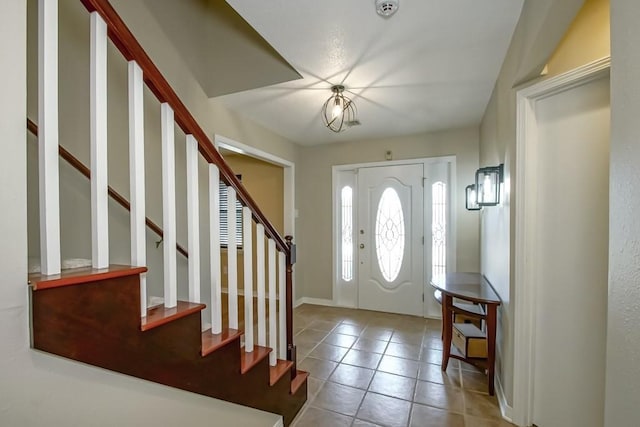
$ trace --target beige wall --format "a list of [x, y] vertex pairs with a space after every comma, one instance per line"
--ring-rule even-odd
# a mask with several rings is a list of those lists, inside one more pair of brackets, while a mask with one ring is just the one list
[[578, 14], [547, 64], [547, 77], [554, 76], [610, 55], [610, 0], [586, 0]]
[[638, 81], [640, 66], [640, 51], [637, 44], [640, 39], [640, 3], [636, 0], [611, 0], [611, 28], [612, 54], [611, 85], [612, 113], [610, 197], [609, 275], [605, 423], [605, 427], [640, 426], [640, 334], [640, 271], [638, 267], [640, 258], [640, 223], [638, 219], [638, 207], [640, 203], [640, 175], [637, 170], [640, 159], [640, 145], [637, 140], [640, 133], [640, 85]]
[[513, 403], [513, 368], [514, 350], [513, 343], [514, 295], [513, 278], [514, 224], [513, 220], [516, 197], [514, 193], [516, 124], [516, 86], [539, 76], [544, 66], [569, 27], [583, 4], [583, 0], [538, 0], [525, 2], [520, 18], [480, 127], [480, 166], [505, 163], [505, 183], [506, 197], [500, 206], [483, 210], [481, 222], [481, 269], [499, 294], [503, 302], [500, 309], [497, 343], [497, 380], [503, 390], [508, 406]]
[[301, 296], [332, 300], [332, 166], [337, 165], [384, 161], [385, 151], [392, 150], [394, 160], [409, 159], [455, 155], [457, 171], [455, 194], [456, 198], [457, 254], [457, 271], [475, 271], [479, 268], [478, 247], [478, 213], [464, 210], [464, 189], [474, 178], [474, 173], [478, 166], [478, 129], [473, 127], [436, 133], [335, 144], [301, 148], [297, 166], [296, 197], [299, 214], [296, 225], [297, 229], [296, 241], [298, 245], [297, 284]]

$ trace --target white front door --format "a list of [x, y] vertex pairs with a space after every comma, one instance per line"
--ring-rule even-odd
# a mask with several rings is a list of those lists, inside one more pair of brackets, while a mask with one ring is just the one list
[[356, 232], [358, 258], [358, 307], [364, 309], [423, 316], [423, 266], [424, 262], [423, 239], [424, 218], [423, 213], [423, 163], [409, 165], [369, 167], [358, 169], [358, 218]]

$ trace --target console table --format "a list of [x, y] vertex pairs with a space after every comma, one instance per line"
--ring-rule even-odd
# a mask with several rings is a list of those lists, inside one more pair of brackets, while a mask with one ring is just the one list
[[[455, 358], [487, 370], [489, 395], [494, 395], [495, 350], [496, 338], [497, 308], [501, 303], [500, 298], [483, 275], [476, 273], [446, 273], [448, 274], [434, 276], [431, 281], [431, 285], [441, 294], [443, 331], [443, 354], [441, 367], [444, 372], [448, 367], [449, 357]], [[460, 313], [486, 321], [487, 349], [487, 359], [482, 359], [467, 358], [459, 354], [452, 353], [451, 345], [452, 339], [453, 319], [454, 313]], [[454, 298], [485, 306], [484, 313], [472, 312], [465, 310], [454, 304]]]

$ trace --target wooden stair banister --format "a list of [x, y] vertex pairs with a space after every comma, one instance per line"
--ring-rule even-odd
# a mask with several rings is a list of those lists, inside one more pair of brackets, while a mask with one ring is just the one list
[[[59, 144], [59, 155], [75, 169], [88, 179], [91, 180], [91, 173], [90, 169], [71, 153]], [[131, 211], [130, 202], [110, 186], [108, 186], [108, 195], [116, 202], [128, 211]], [[161, 238], [163, 238], [164, 234], [163, 230], [153, 221], [147, 217], [145, 219], [146, 226]], [[30, 133], [37, 137], [38, 135], [38, 126], [31, 119], [27, 118], [27, 128]], [[186, 258], [188, 258], [188, 253], [185, 248], [178, 244], [176, 246], [176, 250]]]
[[291, 370], [291, 375], [293, 379], [297, 374], [295, 347], [293, 343], [293, 333], [292, 266], [295, 262], [295, 246], [292, 242], [292, 238], [285, 239], [277, 231], [261, 210], [203, 130], [164, 77], [108, 0], [80, 0], [85, 7], [90, 13], [97, 12], [106, 23], [108, 36], [127, 61], [134, 60], [143, 72], [143, 78], [146, 85], [156, 97], [160, 103], [167, 103], [173, 111], [173, 119], [186, 135], [192, 135], [198, 143], [198, 150], [207, 162], [218, 167], [222, 181], [234, 189], [240, 202], [251, 210], [252, 216], [256, 223], [263, 225], [267, 236], [274, 241], [278, 250], [286, 255], [286, 290], [287, 356], [293, 363]]

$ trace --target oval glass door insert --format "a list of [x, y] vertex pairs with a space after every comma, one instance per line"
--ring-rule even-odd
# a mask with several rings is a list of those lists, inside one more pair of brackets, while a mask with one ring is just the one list
[[405, 225], [402, 205], [398, 194], [395, 189], [388, 187], [383, 192], [378, 205], [375, 226], [375, 235], [376, 251], [378, 263], [382, 275], [387, 282], [391, 283], [397, 278], [400, 271], [403, 259], [405, 246]]

